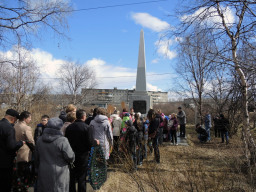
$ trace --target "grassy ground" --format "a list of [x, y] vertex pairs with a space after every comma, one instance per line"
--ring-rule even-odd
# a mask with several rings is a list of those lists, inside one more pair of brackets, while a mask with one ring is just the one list
[[187, 128], [189, 146], [178, 146], [164, 145], [160, 147], [161, 159], [161, 163], [157, 164], [154, 162], [153, 155], [149, 154], [149, 158], [143, 161], [143, 165], [139, 167], [137, 171], [129, 171], [127, 160], [123, 160], [122, 163], [111, 165], [108, 170], [108, 179], [105, 184], [101, 187], [100, 192], [117, 191], [127, 192], [134, 191], [143, 191], [147, 192], [152, 191], [212, 191], [230, 191], [234, 192], [251, 191], [256, 191], [254, 188], [252, 183], [250, 182], [246, 173], [246, 166], [244, 166], [243, 149], [241, 139], [237, 137], [233, 137], [228, 145], [221, 143], [221, 138], [212, 138], [211, 142], [203, 144], [199, 143], [193, 126]]

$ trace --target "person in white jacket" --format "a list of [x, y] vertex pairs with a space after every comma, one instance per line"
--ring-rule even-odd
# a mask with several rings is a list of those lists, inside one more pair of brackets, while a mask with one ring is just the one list
[[98, 140], [99, 140], [101, 146], [103, 150], [105, 155], [105, 159], [108, 160], [110, 155], [110, 147], [113, 146], [113, 135], [111, 126], [108, 118], [106, 115], [106, 110], [103, 108], [99, 108], [98, 111], [98, 115], [91, 121], [89, 129], [91, 131], [89, 131], [91, 135], [91, 139]]
[[113, 113], [110, 117], [112, 121], [112, 128], [113, 132], [114, 146], [113, 153], [117, 153], [118, 151], [119, 145], [119, 141], [121, 129], [122, 120], [119, 116], [119, 111], [115, 111], [114, 114]]

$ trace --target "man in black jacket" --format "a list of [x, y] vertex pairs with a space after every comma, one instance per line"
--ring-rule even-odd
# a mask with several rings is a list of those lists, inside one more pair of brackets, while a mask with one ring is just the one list
[[85, 123], [86, 117], [86, 113], [84, 110], [80, 109], [76, 112], [76, 116], [77, 120], [73, 123], [67, 127], [65, 134], [75, 154], [75, 160], [74, 165], [75, 167], [70, 170], [70, 192], [75, 192], [76, 190], [75, 185], [77, 179], [78, 181], [78, 191], [81, 192], [85, 192], [86, 190], [86, 181], [88, 158], [90, 149], [92, 145], [90, 141], [89, 132], [89, 126]]
[[17, 143], [15, 136], [15, 130], [13, 126], [13, 125], [17, 120], [19, 117], [19, 113], [16, 111], [12, 109], [8, 109], [6, 112], [5, 116], [0, 122], [0, 187], [1, 191], [6, 192], [12, 191], [11, 190], [12, 183], [13, 167], [13, 163], [16, 153], [17, 150], [21, 147], [22, 147], [25, 142], [26, 141], [18, 141]]

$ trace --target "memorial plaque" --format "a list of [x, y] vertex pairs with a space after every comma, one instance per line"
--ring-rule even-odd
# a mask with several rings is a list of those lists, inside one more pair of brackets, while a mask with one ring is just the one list
[[146, 114], [146, 108], [147, 110], [146, 106], [147, 108], [146, 104], [146, 101], [144, 100], [140, 100], [136, 101], [133, 101], [133, 108], [136, 113], [139, 112], [142, 114]]

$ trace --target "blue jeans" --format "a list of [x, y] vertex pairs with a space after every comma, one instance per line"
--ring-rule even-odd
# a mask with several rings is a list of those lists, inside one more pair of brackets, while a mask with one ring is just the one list
[[206, 128], [206, 131], [208, 135], [207, 141], [209, 141], [211, 139], [210, 134], [210, 128]]
[[143, 156], [145, 160], [147, 157], [147, 150], [148, 140], [144, 140], [143, 152]]
[[225, 134], [226, 142], [227, 144], [229, 141], [228, 131], [221, 131], [221, 136], [223, 144], [224, 142], [224, 136]]
[[136, 146], [135, 145], [133, 146], [129, 149], [130, 157], [133, 163], [133, 167], [136, 171], [137, 167], [137, 157], [136, 150]]
[[138, 144], [137, 157], [137, 164], [141, 164], [143, 160], [143, 154], [144, 156], [143, 151], [144, 151], [143, 148], [144, 147], [142, 143], [141, 142]]

